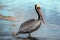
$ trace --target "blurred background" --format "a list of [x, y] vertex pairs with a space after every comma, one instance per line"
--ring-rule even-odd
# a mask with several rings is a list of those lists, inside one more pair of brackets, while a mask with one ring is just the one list
[[38, 37], [51, 38], [60, 38], [60, 0], [0, 0], [0, 33], [14, 33], [18, 32], [20, 25], [26, 21], [33, 18], [37, 19], [37, 14], [35, 10], [35, 4], [39, 3], [44, 16], [45, 22], [45, 24], [42, 24], [40, 28], [35, 32], [32, 33], [33, 38], [34, 37]]

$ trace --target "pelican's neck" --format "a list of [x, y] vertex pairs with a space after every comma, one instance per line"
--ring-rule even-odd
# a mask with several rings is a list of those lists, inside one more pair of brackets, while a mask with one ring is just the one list
[[40, 20], [40, 16], [37, 12], [38, 16], [38, 20]]
[[40, 16], [41, 17], [36, 8], [36, 4], [35, 7], [35, 9], [38, 15], [38, 20], [40, 20]]
[[38, 9], [35, 9], [38, 15], [38, 20], [40, 20], [40, 15], [37, 10]]

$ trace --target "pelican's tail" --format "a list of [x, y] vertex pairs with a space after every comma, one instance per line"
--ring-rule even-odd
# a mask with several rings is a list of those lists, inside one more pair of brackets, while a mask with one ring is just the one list
[[18, 32], [16, 35], [18, 35], [20, 33]]
[[18, 33], [15, 34], [17, 35], [21, 33], [22, 32], [18, 32]]

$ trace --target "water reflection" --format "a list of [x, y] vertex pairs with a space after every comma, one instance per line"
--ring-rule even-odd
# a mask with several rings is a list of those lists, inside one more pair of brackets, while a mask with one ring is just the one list
[[41, 40], [39, 38], [35, 37], [31, 37], [29, 38], [18, 38], [16, 39], [25, 40]]

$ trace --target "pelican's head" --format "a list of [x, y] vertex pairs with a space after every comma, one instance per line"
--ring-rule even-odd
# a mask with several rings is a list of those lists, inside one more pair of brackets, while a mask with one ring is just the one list
[[36, 7], [40, 7], [40, 5], [38, 4], [36, 4]]
[[38, 9], [40, 9], [40, 5], [39, 4], [35, 4], [35, 9], [38, 14], [37, 8]]
[[35, 6], [36, 8], [40, 7], [40, 4], [36, 4]]

